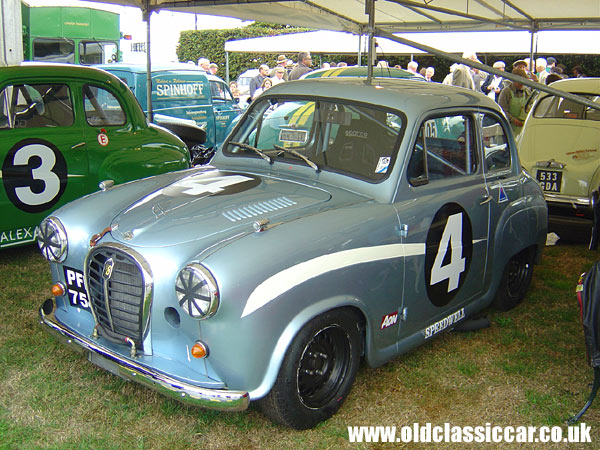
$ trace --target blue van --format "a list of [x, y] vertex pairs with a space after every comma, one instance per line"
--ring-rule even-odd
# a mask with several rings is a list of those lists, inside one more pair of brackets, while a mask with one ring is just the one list
[[[193, 121], [206, 132], [205, 147], [212, 148], [224, 141], [229, 124], [241, 113], [241, 109], [232, 95], [226, 83], [218, 77], [208, 74], [203, 70], [195, 65], [173, 63], [175, 64], [152, 66], [152, 103], [154, 115], [159, 115], [174, 117]], [[139, 64], [116, 63], [96, 66], [115, 75], [125, 82], [135, 95], [144, 111], [147, 112], [146, 89], [147, 78], [145, 65]]]

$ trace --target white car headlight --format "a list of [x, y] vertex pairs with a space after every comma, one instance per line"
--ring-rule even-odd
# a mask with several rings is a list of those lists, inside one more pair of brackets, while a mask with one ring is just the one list
[[64, 227], [58, 218], [52, 216], [45, 219], [39, 226], [38, 241], [38, 245], [44, 257], [51, 262], [59, 263], [65, 260], [67, 256], [67, 248], [68, 246], [67, 235]]
[[214, 278], [208, 270], [198, 263], [190, 263], [178, 273], [175, 285], [177, 299], [180, 305], [192, 318], [201, 319], [209, 318], [215, 314], [219, 305], [219, 294], [217, 284]]

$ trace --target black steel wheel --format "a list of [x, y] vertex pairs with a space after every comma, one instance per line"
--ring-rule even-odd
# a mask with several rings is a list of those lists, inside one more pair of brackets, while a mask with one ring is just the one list
[[511, 258], [506, 265], [504, 271], [499, 287], [493, 302], [493, 306], [497, 309], [503, 311], [507, 311], [517, 306], [522, 301], [525, 296], [530, 284], [533, 272], [534, 256], [534, 251], [531, 247], [518, 253]]
[[274, 386], [267, 396], [258, 402], [263, 413], [278, 423], [297, 429], [311, 428], [332, 416], [339, 408], [349, 393], [359, 366], [361, 337], [358, 325], [358, 316], [347, 310], [333, 310], [313, 319], [303, 327], [293, 341], [284, 359]]

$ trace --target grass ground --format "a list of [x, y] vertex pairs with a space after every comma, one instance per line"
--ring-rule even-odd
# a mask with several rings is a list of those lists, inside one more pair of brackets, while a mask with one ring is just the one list
[[[37, 323], [37, 308], [49, 294], [50, 278], [48, 266], [34, 246], [0, 251], [0, 449], [144, 449], [301, 448], [322, 449], [382, 447], [387, 444], [349, 444], [347, 427], [351, 425], [410, 425], [420, 423], [463, 425], [565, 426], [565, 420], [582, 406], [588, 394], [593, 371], [585, 364], [585, 349], [574, 289], [580, 273], [588, 269], [600, 256], [581, 245], [559, 245], [545, 248], [542, 265], [536, 267], [531, 288], [524, 303], [509, 313], [486, 311], [492, 327], [474, 332], [450, 332], [376, 370], [362, 366], [349, 398], [333, 418], [312, 430], [300, 432], [274, 425], [253, 408], [243, 413], [219, 413], [187, 407], [95, 368], [81, 355], [74, 353], [44, 333]], [[583, 418], [591, 427], [592, 445], [575, 445], [571, 448], [600, 448], [600, 402], [599, 398]], [[478, 444], [477, 448], [569, 448], [563, 443], [534, 445]], [[456, 444], [428, 444], [437, 448], [465, 448]], [[394, 448], [423, 448], [410, 444], [397, 444]]]

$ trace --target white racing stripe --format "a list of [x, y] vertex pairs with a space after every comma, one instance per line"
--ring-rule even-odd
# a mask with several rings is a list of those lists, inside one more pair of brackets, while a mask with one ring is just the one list
[[249, 315], [292, 288], [320, 275], [336, 270], [359, 264], [410, 256], [425, 255], [425, 243], [417, 244], [393, 244], [378, 246], [357, 248], [320, 256], [288, 268], [270, 277], [257, 286], [248, 299], [242, 314], [241, 318]]

